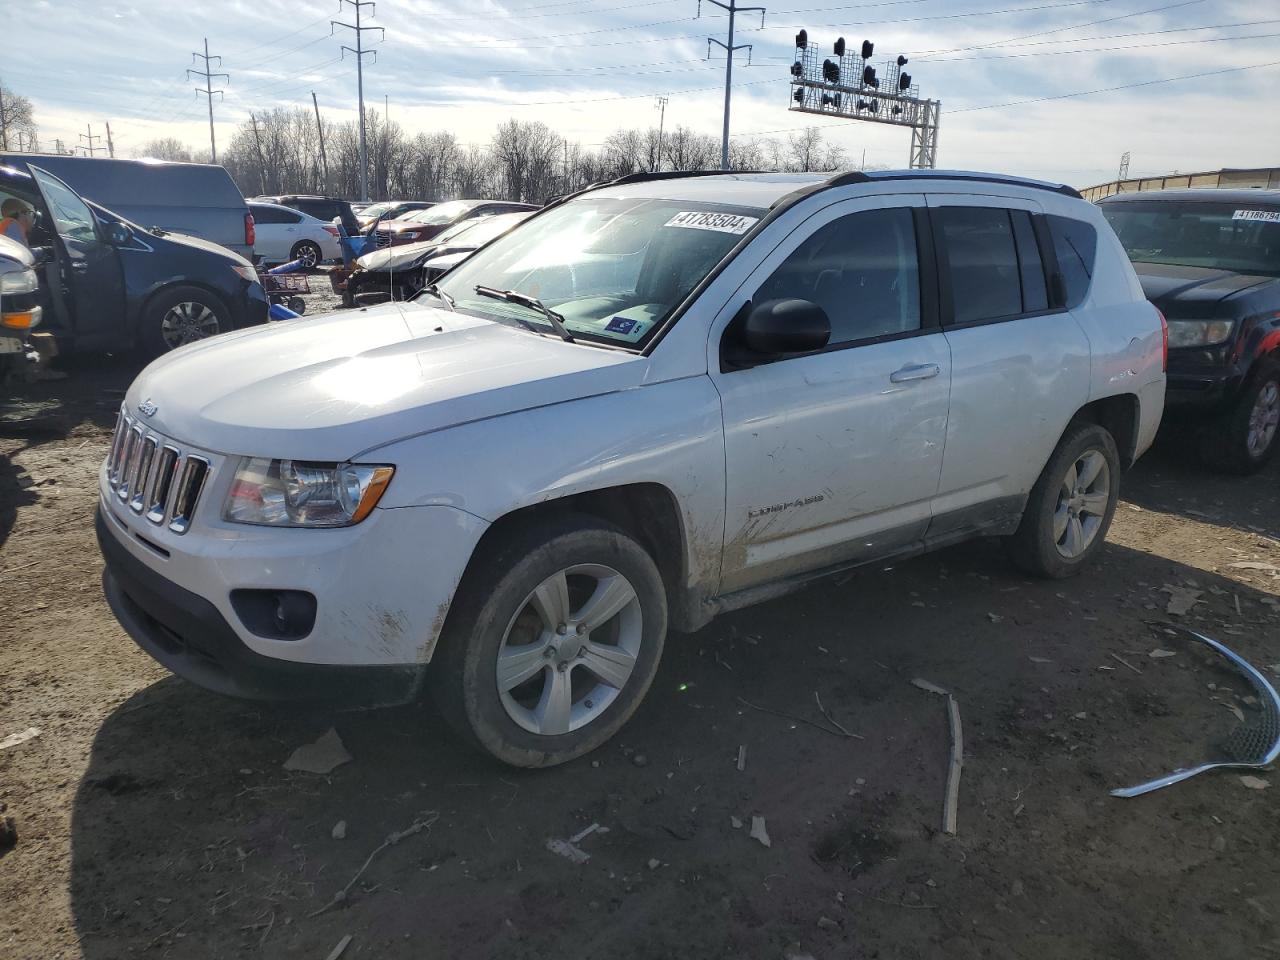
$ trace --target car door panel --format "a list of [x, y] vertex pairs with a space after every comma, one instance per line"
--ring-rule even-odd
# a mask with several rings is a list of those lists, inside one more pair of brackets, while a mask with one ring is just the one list
[[[961, 232], [951, 241], [938, 217], [945, 206], [1022, 211], [1033, 216], [1041, 213], [1038, 203], [1003, 197], [929, 195], [937, 245], [945, 331], [951, 357], [951, 394], [944, 456], [930, 537], [942, 536], [964, 527], [988, 526], [1016, 516], [1073, 414], [1087, 401], [1090, 358], [1088, 340], [1070, 312], [1034, 310], [1016, 316], [949, 324], [951, 316], [974, 316], [974, 306], [956, 303], [947, 275], [957, 248], [968, 245], [971, 258], [976, 244], [963, 242]], [[1007, 283], [1011, 278], [993, 273], [978, 287]], [[1037, 296], [1023, 295], [1028, 305], [1043, 306]], [[987, 303], [998, 304], [1000, 297], [984, 294]], [[1024, 292], [1033, 274], [1026, 274], [1021, 281]], [[1024, 251], [1014, 245], [1021, 265]], [[1015, 272], [1012, 281], [1017, 290], [1019, 279]]]
[[[724, 420], [727, 476], [725, 550], [721, 591], [726, 593], [827, 566], [888, 554], [923, 538], [937, 486], [947, 417], [950, 361], [946, 340], [938, 328], [926, 324], [922, 329], [836, 344], [824, 351], [726, 371], [713, 364], [712, 378], [720, 392]], [[754, 270], [712, 328], [715, 342], [747, 298], [768, 299], [781, 292], [771, 287], [806, 240], [851, 215], [924, 205], [922, 196], [902, 195], [836, 203], [805, 221]], [[864, 281], [877, 273], [862, 273], [853, 299], [865, 304], [881, 296]], [[814, 290], [827, 281], [818, 272]]]

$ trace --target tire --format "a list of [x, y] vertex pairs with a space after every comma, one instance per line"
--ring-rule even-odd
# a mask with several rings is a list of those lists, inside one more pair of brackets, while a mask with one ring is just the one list
[[1202, 462], [1213, 469], [1241, 475], [1253, 473], [1264, 467], [1280, 447], [1280, 362], [1270, 359], [1260, 361], [1245, 388], [1231, 409], [1201, 429], [1199, 451]]
[[142, 350], [148, 357], [155, 358], [177, 347], [233, 329], [230, 311], [220, 299], [208, 291], [201, 288], [189, 286], [176, 286], [161, 292], [148, 304], [139, 329], [139, 343]]
[[293, 245], [290, 254], [290, 260], [302, 259], [307, 269], [315, 269], [322, 259], [322, 252], [319, 246], [314, 241], [304, 240]]
[[[1079, 573], [1090, 561], [1105, 539], [1115, 511], [1119, 493], [1120, 463], [1114, 439], [1103, 427], [1089, 423], [1074, 423], [1068, 428], [1031, 491], [1018, 530], [1005, 541], [1011, 560], [1024, 572], [1047, 579], [1062, 579]], [[1076, 479], [1091, 470], [1091, 475], [1081, 494]]]
[[[622, 530], [590, 517], [572, 516], [533, 525], [480, 552], [474, 559], [458, 591], [427, 675], [432, 695], [445, 720], [470, 743], [508, 765], [527, 768], [550, 767], [582, 756], [610, 739], [634, 713], [656, 675], [666, 633], [667, 607], [661, 576], [651, 556]], [[587, 597], [605, 603], [607, 616], [582, 635], [573, 630], [576, 617], [587, 610]], [[553, 619], [568, 625], [567, 633], [557, 633]]]

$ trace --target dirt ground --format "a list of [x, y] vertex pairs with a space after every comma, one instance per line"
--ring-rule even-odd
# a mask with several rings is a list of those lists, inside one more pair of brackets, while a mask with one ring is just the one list
[[[1280, 789], [1251, 789], [1232, 771], [1217, 771], [1140, 799], [1114, 799], [1106, 792], [1193, 761], [1255, 708], [1246, 684], [1200, 648], [1152, 633], [1143, 621], [1167, 617], [1171, 586], [1198, 594], [1184, 621], [1227, 643], [1274, 676], [1280, 666], [1280, 462], [1251, 479], [1214, 477], [1164, 443], [1127, 475], [1115, 524], [1099, 565], [1072, 582], [1030, 582], [1011, 570], [995, 542], [971, 543], [889, 569], [869, 569], [721, 619], [694, 635], [672, 637], [653, 692], [621, 736], [592, 756], [553, 771], [518, 772], [492, 764], [455, 742], [427, 706], [346, 715], [226, 700], [171, 677], [132, 644], [106, 610], [93, 534], [94, 478], [121, 395], [137, 366], [115, 359], [76, 363], [71, 380], [28, 387], [26, 396], [57, 401], [58, 429], [0, 438], [0, 740], [35, 726], [40, 735], [0, 751], [0, 803], [17, 828], [17, 845], [0, 855], [0, 956], [9, 959], [160, 957], [325, 957], [349, 935], [343, 958], [886, 958], [1179, 958], [1280, 956]], [[956, 837], [940, 831], [949, 744], [945, 701], [910, 684], [918, 676], [951, 690], [961, 706], [965, 756]], [[291, 751], [335, 727], [354, 759], [325, 777], [282, 769]], [[546, 848], [599, 824], [577, 844], [591, 859], [576, 864]], [[844, 738], [824, 722], [815, 697], [856, 737]], [[769, 847], [748, 836], [753, 817], [765, 818]], [[427, 824], [389, 845], [388, 835]]]

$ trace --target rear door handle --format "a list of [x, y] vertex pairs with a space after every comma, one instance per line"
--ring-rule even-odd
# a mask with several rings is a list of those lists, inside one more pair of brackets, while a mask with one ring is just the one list
[[938, 376], [941, 368], [935, 362], [927, 364], [913, 364], [905, 366], [890, 374], [890, 382], [897, 383], [928, 379]]

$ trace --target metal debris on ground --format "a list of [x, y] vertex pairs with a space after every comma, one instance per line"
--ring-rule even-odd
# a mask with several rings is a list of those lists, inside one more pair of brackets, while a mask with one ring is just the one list
[[915, 678], [910, 682], [916, 687], [930, 693], [946, 697], [950, 732], [951, 749], [945, 793], [943, 817], [943, 830], [946, 834], [954, 836], [957, 832], [958, 804], [958, 793], [963, 764], [963, 734], [958, 702], [950, 692], [922, 678]]
[[1203, 592], [1182, 586], [1166, 584], [1161, 587], [1162, 591], [1170, 594], [1170, 599], [1165, 610], [1170, 614], [1180, 616], [1188, 614], [1195, 604], [1199, 602]]
[[767, 848], [771, 846], [771, 840], [766, 828], [765, 818], [762, 816], [753, 816], [749, 836], [759, 842]]
[[1176, 656], [1176, 652], [1161, 648], [1152, 649], [1148, 654], [1149, 657], [1155, 659], [1166, 658]]
[[598, 822], [594, 822], [570, 838], [568, 842], [572, 844], [577, 844], [593, 833], [599, 833], [603, 834], [609, 832], [609, 828], [601, 826]]
[[8, 749], [17, 746], [30, 740], [40, 735], [41, 729], [34, 727], [29, 727], [24, 730], [6, 737], [0, 741], [0, 750]]
[[1152, 628], [1163, 631], [1167, 636], [1189, 638], [1209, 646], [1228, 660], [1248, 679], [1258, 693], [1260, 713], [1257, 719], [1235, 727], [1217, 750], [1219, 756], [1188, 768], [1181, 768], [1170, 774], [1133, 787], [1112, 790], [1110, 795], [1126, 798], [1139, 796], [1182, 781], [1206, 771], [1217, 768], [1256, 769], [1268, 766], [1280, 756], [1280, 696], [1264, 675], [1243, 658], [1219, 642], [1201, 633], [1176, 624], [1151, 624]]
[[746, 745], [740, 745], [738, 750], [737, 761], [737, 770], [742, 773], [745, 770], [746, 756]]
[[565, 858], [576, 864], [581, 864], [587, 862], [591, 856], [569, 841], [556, 838], [549, 838], [546, 843], [546, 847], [549, 851]]
[[345, 934], [342, 938], [326, 957], [326, 960], [338, 960], [351, 942], [353, 938], [351, 934]]
[[1263, 790], [1269, 788], [1269, 782], [1261, 778], [1248, 775], [1243, 775], [1239, 777], [1240, 782], [1246, 787], [1255, 790]]
[[327, 774], [337, 767], [353, 759], [344, 746], [335, 728], [331, 728], [315, 742], [298, 747], [285, 762], [283, 769], [321, 774]]

